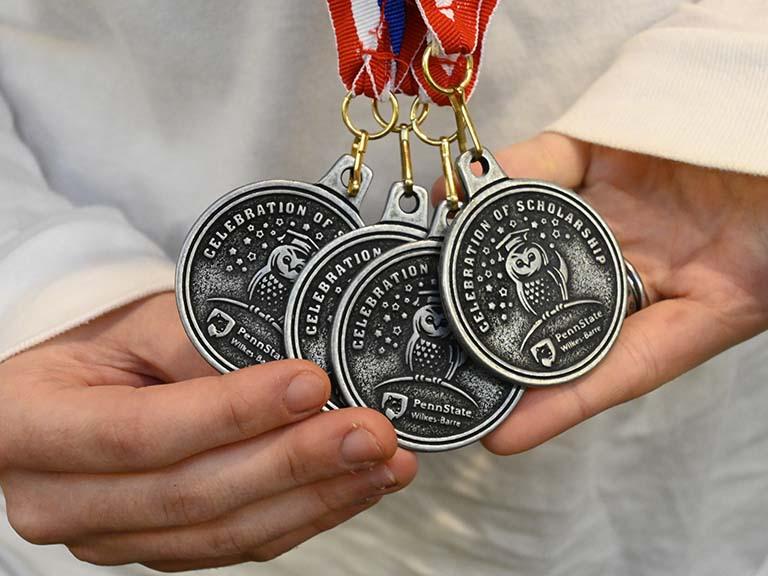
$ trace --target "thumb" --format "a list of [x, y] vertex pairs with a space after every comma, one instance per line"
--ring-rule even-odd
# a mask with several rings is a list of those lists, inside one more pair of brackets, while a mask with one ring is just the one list
[[[517, 143], [503, 149], [495, 154], [496, 159], [510, 178], [527, 178], [548, 181], [567, 188], [576, 188], [581, 184], [588, 169], [591, 155], [591, 144], [552, 132], [544, 132], [531, 139]], [[444, 179], [440, 178], [432, 187], [432, 201], [436, 204], [445, 197]], [[473, 171], [479, 171], [480, 167], [478, 163], [473, 163]]]

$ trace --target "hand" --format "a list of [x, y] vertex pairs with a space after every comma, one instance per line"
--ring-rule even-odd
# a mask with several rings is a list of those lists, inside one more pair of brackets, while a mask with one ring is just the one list
[[[598, 212], [614, 231], [625, 257], [634, 264], [643, 279], [652, 305], [626, 319], [618, 341], [602, 363], [586, 376], [569, 384], [539, 389], [529, 388], [507, 421], [484, 440], [485, 447], [498, 454], [516, 453], [532, 448], [608, 408], [646, 394], [728, 348], [768, 329], [768, 179], [728, 173], [588, 144], [556, 134], [547, 133], [501, 151], [496, 157], [510, 177], [547, 180], [578, 191]], [[443, 187], [437, 185], [434, 194], [441, 196]]]
[[372, 506], [384, 495], [408, 485], [417, 470], [414, 455], [397, 449], [394, 430], [386, 418], [372, 410], [356, 409], [319, 413], [329, 394], [328, 377], [315, 365], [301, 361], [281, 361], [219, 376], [199, 357], [183, 333], [171, 294], [163, 294], [119, 310], [17, 356], [0, 365], [0, 478], [11, 524], [22, 537], [37, 544], [64, 543], [80, 560], [107, 565], [139, 562], [156, 569], [172, 571], [270, 559]]

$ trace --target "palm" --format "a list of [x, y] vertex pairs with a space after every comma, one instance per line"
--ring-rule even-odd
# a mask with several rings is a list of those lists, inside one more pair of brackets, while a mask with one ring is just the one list
[[768, 179], [714, 171], [638, 154], [591, 146], [551, 133], [530, 142], [514, 146], [498, 155], [499, 162], [512, 176], [542, 178], [575, 188], [605, 218], [618, 238], [626, 258], [636, 266], [644, 280], [652, 306], [627, 319], [617, 344], [603, 363], [583, 379], [560, 387], [528, 390], [513, 416], [485, 441], [490, 450], [507, 453], [528, 449], [605, 409], [648, 392], [724, 350], [768, 328], [768, 308], [763, 293], [768, 285]]
[[768, 274], [765, 225], [768, 214], [768, 183], [752, 178], [722, 173], [640, 155], [596, 147], [581, 192], [606, 218], [619, 238], [627, 258], [642, 269], [653, 301], [665, 300], [668, 305], [701, 307], [699, 312], [711, 327], [746, 334], [754, 333], [765, 321], [766, 307], [759, 289], [767, 285]]

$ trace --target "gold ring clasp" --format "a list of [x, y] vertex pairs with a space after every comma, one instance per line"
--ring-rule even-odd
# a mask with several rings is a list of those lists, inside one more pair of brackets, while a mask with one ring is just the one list
[[[399, 117], [399, 104], [396, 97], [390, 92], [389, 98], [392, 109], [392, 113], [389, 121], [385, 123], [379, 131], [370, 134], [367, 130], [358, 128], [353, 122], [349, 113], [349, 106], [355, 96], [351, 91], [343, 98], [341, 109], [342, 119], [345, 125], [355, 137], [351, 150], [351, 155], [355, 158], [347, 189], [350, 196], [355, 197], [359, 192], [362, 182], [362, 165], [369, 141], [384, 137], [394, 129]], [[378, 121], [380, 116], [374, 99], [374, 115]]]
[[474, 70], [474, 59], [472, 54], [466, 54], [465, 57], [466, 64], [465, 75], [460, 84], [454, 87], [444, 87], [437, 82], [432, 75], [430, 68], [430, 58], [433, 57], [437, 49], [437, 45], [434, 42], [427, 45], [422, 56], [422, 66], [424, 73], [426, 79], [430, 85], [432, 87], [439, 92], [449, 96], [457, 90], [463, 90], [468, 86], [472, 78]]

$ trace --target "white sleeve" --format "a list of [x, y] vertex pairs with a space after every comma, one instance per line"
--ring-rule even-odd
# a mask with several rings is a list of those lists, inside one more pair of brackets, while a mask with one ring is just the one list
[[764, 0], [702, 0], [684, 3], [676, 13], [628, 41], [615, 61], [562, 118], [553, 124], [549, 129], [586, 141], [713, 168], [768, 176], [768, 3]]
[[173, 288], [173, 266], [161, 249], [132, 227], [116, 209], [104, 207], [75, 207], [65, 198], [50, 189], [32, 154], [15, 133], [12, 113], [4, 99], [0, 95], [0, 361], [22, 350], [138, 298]]

